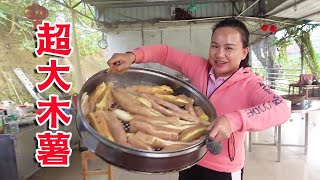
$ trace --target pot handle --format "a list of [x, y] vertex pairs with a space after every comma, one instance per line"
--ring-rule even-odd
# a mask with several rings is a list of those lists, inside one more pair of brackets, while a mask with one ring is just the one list
[[[111, 73], [115, 72], [114, 68], [109, 67], [109, 68], [106, 69], [105, 73]], [[114, 65], [118, 65], [116, 66], [120, 65], [120, 62], [115, 62]]]
[[222, 144], [218, 142], [216, 142], [209, 138], [211, 137], [209, 137], [210, 131], [207, 131], [206, 134], [206, 146], [208, 150], [211, 154], [216, 155], [220, 154], [222, 151]]

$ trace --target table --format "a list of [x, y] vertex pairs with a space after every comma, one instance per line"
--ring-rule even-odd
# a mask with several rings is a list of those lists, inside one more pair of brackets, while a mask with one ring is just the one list
[[[314, 98], [314, 89], [316, 88], [320, 88], [320, 85], [301, 85], [299, 84], [295, 83], [293, 84], [289, 84], [289, 90], [288, 94], [294, 94], [295, 87], [298, 87], [299, 89], [299, 94], [302, 94], [302, 89], [305, 89], [306, 90], [305, 94], [306, 98], [307, 99], [311, 98], [309, 96], [309, 90], [312, 90], [312, 95]], [[291, 89], [292, 87], [292, 91], [291, 93]]]
[[291, 144], [282, 144], [281, 139], [281, 127], [282, 125], [275, 127], [275, 139], [274, 143], [252, 143], [251, 140], [251, 132], [249, 132], [249, 152], [253, 151], [252, 150], [252, 145], [267, 145], [276, 146], [277, 148], [277, 161], [280, 162], [281, 158], [281, 146], [289, 146], [300, 147], [304, 147], [304, 154], [307, 155], [308, 151], [308, 141], [309, 131], [308, 127], [309, 123], [309, 112], [314, 111], [320, 110], [320, 101], [314, 100], [307, 100], [297, 105], [291, 105], [291, 113], [301, 113], [305, 115], [303, 119], [305, 119], [305, 140], [303, 145]]
[[0, 179], [3, 180], [17, 180], [15, 179], [23, 180], [29, 177], [35, 172], [40, 169], [39, 163], [36, 162], [34, 156], [36, 150], [37, 144], [35, 137], [37, 132], [42, 132], [46, 129], [42, 126], [40, 126], [33, 124], [19, 127], [18, 132], [13, 132], [2, 134], [0, 134]]

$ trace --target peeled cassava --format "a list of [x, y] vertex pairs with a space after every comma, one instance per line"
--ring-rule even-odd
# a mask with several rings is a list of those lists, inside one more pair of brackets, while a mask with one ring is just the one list
[[200, 124], [196, 125], [196, 126], [185, 129], [179, 136], [179, 141], [186, 142], [190, 142], [201, 137], [206, 131], [207, 130], [207, 126], [202, 124]]

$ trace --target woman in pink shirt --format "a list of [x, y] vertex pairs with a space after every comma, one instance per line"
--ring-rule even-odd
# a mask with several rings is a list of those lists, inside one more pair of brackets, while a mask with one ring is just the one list
[[210, 137], [213, 141], [222, 143], [222, 152], [216, 156], [208, 153], [194, 166], [179, 173], [179, 180], [238, 180], [242, 179], [245, 157], [244, 140], [246, 131], [258, 131], [282, 124], [290, 118], [290, 111], [284, 100], [273, 92], [268, 86], [264, 85], [263, 80], [257, 76], [250, 70], [248, 62], [249, 50], [249, 33], [243, 22], [233, 18], [229, 18], [221, 21], [213, 28], [208, 59], [194, 55], [163, 45], [152, 45], [140, 47], [128, 53], [115, 53], [107, 63], [117, 72], [121, 72], [127, 70], [133, 62], [138, 63], [156, 62], [176, 70], [184, 74], [196, 88], [206, 95], [216, 110], [217, 117], [210, 125]]

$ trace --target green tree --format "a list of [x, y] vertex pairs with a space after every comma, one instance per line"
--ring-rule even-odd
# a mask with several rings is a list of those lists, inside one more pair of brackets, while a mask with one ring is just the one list
[[[36, 2], [43, 6], [49, 10], [49, 15], [46, 20], [52, 22], [71, 22], [72, 15], [69, 7], [75, 6], [80, 1], [73, 0], [68, 2], [67, 6], [59, 1], [53, 0], [40, 0], [36, 1], [32, 0], [4, 0], [0, 2], [0, 33], [2, 37], [0, 40], [0, 46], [3, 44], [7, 44], [8, 48], [2, 49], [3, 53], [0, 52], [0, 57], [8, 60], [5, 62], [1, 62], [0, 73], [0, 86], [5, 87], [0, 94], [0, 100], [7, 99], [11, 99], [19, 102], [16, 94], [19, 94], [21, 99], [24, 101], [33, 101], [32, 97], [29, 94], [24, 88], [21, 83], [13, 73], [12, 68], [21, 67], [33, 83], [43, 81], [46, 75], [34, 73], [35, 65], [44, 64], [50, 57], [35, 58], [31, 55], [35, 48], [35, 42], [33, 26], [32, 22], [24, 16], [25, 8]], [[92, 11], [87, 4], [81, 3], [73, 9], [77, 12], [74, 20], [78, 41], [79, 53], [82, 58], [89, 56], [100, 56], [100, 49], [96, 43], [101, 39], [101, 32], [97, 31], [97, 28]], [[55, 94], [59, 93], [55, 87], [52, 88], [43, 93], [43, 97], [46, 97], [50, 94]], [[18, 93], [14, 93], [11, 83], [17, 88]], [[67, 75], [63, 77], [68, 81], [72, 78]], [[63, 62], [70, 63], [70, 61], [66, 57]], [[7, 82], [8, 78], [12, 80], [12, 83]]]
[[[31, 5], [35, 0], [7, 0], [0, 2], [0, 25], [5, 27], [6, 29], [10, 29], [8, 34], [9, 36], [16, 35], [19, 39], [23, 36], [23, 40], [21, 43], [21, 49], [34, 50], [34, 34], [31, 21], [24, 17], [24, 12], [25, 8]], [[77, 32], [77, 36], [80, 37], [78, 42], [80, 50], [80, 56], [87, 56], [96, 55], [100, 52], [96, 42], [101, 39], [101, 33], [95, 29], [97, 29], [92, 10], [87, 4], [82, 3], [73, 9], [78, 12], [75, 21]], [[80, 1], [72, 0], [68, 4], [64, 5], [58, 1], [54, 0], [39, 0], [38, 3], [48, 9], [49, 15], [46, 20], [53, 22], [71, 22], [71, 14], [70, 9], [65, 6], [71, 7]]]
[[[294, 26], [290, 26], [285, 29], [285, 35], [280, 39], [275, 41], [280, 53], [279, 60], [281, 62], [288, 62], [287, 51], [288, 46], [294, 42], [299, 46], [301, 52], [301, 56], [312, 74], [314, 74], [320, 77], [320, 68], [317, 55], [312, 45], [310, 34], [314, 29], [316, 27], [320, 25], [318, 24], [301, 24]], [[293, 64], [292, 61], [291, 64]]]

